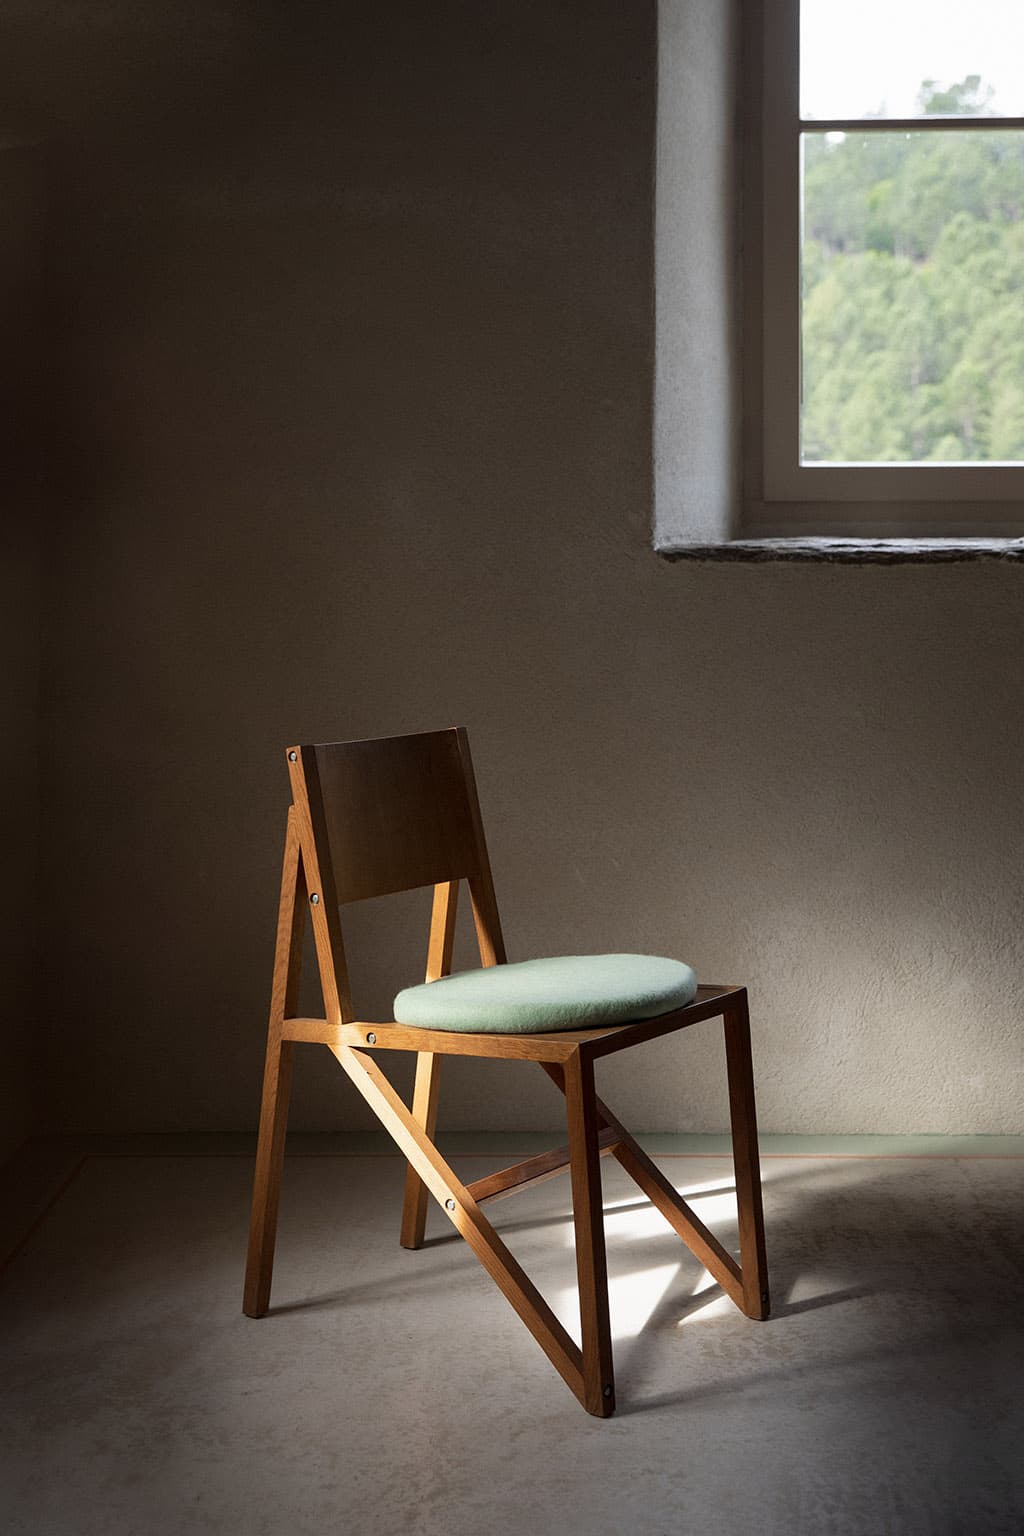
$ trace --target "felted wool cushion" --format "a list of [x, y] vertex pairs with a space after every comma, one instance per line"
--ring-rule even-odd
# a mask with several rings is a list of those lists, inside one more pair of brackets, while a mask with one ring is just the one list
[[611, 954], [544, 958], [462, 972], [401, 991], [394, 1001], [394, 1019], [403, 1024], [441, 1030], [486, 1033], [526, 1033], [576, 1029], [631, 1022], [667, 1013], [692, 1001], [697, 989], [697, 978], [691, 966], [673, 959], [635, 954]]

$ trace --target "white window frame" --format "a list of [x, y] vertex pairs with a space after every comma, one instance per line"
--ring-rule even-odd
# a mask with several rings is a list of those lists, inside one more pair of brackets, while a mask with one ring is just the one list
[[802, 121], [799, 110], [799, 0], [748, 0], [746, 10], [745, 329], [747, 340], [744, 534], [750, 539], [816, 534], [837, 537], [1019, 537], [1024, 531], [1024, 466], [1018, 464], [808, 465], [800, 464], [800, 134], [809, 131], [944, 131], [1024, 129], [1024, 117]]

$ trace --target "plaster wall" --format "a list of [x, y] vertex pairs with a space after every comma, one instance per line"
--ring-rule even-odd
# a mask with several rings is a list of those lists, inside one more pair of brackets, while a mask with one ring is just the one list
[[0, 715], [5, 732], [0, 760], [0, 845], [3, 849], [3, 877], [0, 881], [0, 1162], [34, 1130], [37, 1122], [36, 1046], [42, 1024], [37, 986], [39, 778], [37, 736], [43, 636], [41, 592], [46, 496], [41, 460], [43, 287], [44, 212], [35, 153], [30, 146], [0, 141], [0, 345], [6, 363], [0, 383], [0, 453], [3, 465], [3, 500], [0, 515]]
[[[465, 723], [469, 727], [511, 955], [627, 948], [683, 955], [706, 977], [751, 986], [761, 1118], [766, 1131], [1021, 1131], [1022, 572], [1000, 565], [850, 569], [824, 566], [666, 564], [651, 551], [655, 6], [613, 0], [316, 6], [113, 4], [15, 8], [4, 66], [6, 108], [59, 143], [70, 493], [48, 575], [52, 634], [42, 741], [54, 774], [46, 808], [43, 877], [47, 891], [48, 1123], [90, 1130], [241, 1129], [255, 1124], [287, 789], [283, 745]], [[606, 1067], [607, 1097], [637, 1129], [720, 1129], [726, 1121], [721, 1040], [709, 1025]], [[359, 1012], [376, 1017], [423, 965], [427, 895], [353, 909], [347, 936]], [[441, 1120], [451, 1128], [556, 1126], [560, 1105], [541, 1074], [458, 1060], [447, 1074]], [[292, 1123], [311, 1130], [369, 1123], [326, 1051], [300, 1051]]]
[[0, 800], [0, 828], [4, 849], [4, 878], [0, 885], [0, 975], [3, 979], [3, 997], [0, 1006], [0, 1163], [36, 1128], [35, 1044], [41, 1025], [36, 987], [36, 889], [38, 819], [35, 776], [37, 771], [36, 736], [40, 650], [38, 623], [38, 559], [32, 542], [8, 536], [0, 544], [0, 643], [5, 661], [0, 672], [0, 712], [6, 725]]

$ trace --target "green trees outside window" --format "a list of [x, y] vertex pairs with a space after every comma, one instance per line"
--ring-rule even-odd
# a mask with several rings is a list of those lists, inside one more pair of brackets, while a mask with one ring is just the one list
[[[1024, 462], [1024, 131], [978, 130], [805, 134], [802, 272], [802, 462]], [[988, 97], [978, 76], [971, 76], [948, 91], [925, 81], [921, 96], [926, 115], [980, 114]]]

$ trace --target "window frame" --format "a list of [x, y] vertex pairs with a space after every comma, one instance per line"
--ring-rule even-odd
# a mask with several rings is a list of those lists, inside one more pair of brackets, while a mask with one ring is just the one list
[[1024, 464], [802, 465], [799, 460], [800, 404], [800, 134], [809, 131], [947, 131], [1024, 130], [1024, 117], [801, 120], [799, 110], [800, 0], [747, 0], [744, 69], [744, 328], [748, 343], [745, 373], [744, 532], [747, 538], [799, 537], [816, 534], [834, 537], [985, 538], [1019, 537], [1024, 531]]

